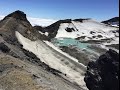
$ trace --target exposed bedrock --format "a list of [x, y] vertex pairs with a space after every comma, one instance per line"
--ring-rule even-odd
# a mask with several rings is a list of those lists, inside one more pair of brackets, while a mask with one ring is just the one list
[[87, 71], [85, 75], [85, 78], [84, 79], [88, 88], [90, 89], [88, 90], [119, 90], [119, 54], [115, 51], [110, 49], [110, 50], [105, 53], [105, 54], [100, 56], [98, 60], [95, 62], [91, 62], [88, 64]]

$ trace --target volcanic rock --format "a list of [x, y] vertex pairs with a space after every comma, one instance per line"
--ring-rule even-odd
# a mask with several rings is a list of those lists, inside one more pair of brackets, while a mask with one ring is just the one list
[[88, 64], [87, 71], [85, 75], [85, 79], [84, 79], [88, 88], [90, 89], [88, 90], [119, 90], [119, 54], [115, 51], [110, 49], [110, 50], [105, 53], [105, 54], [100, 56], [98, 60], [95, 62], [91, 62]]

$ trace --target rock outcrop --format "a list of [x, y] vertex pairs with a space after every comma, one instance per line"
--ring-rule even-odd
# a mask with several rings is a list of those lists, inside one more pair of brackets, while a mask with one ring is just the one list
[[4, 19], [11, 17], [13, 17], [13, 18], [25, 21], [27, 21], [26, 14], [23, 12], [18, 10], [14, 12], [5, 17]]
[[101, 22], [103, 23], [111, 25], [118, 25], [119, 27], [119, 17], [115, 17], [108, 20], [104, 21]]
[[0, 43], [0, 51], [4, 52], [5, 53], [9, 52], [11, 50], [7, 47], [9, 46], [7, 46], [3, 43]]
[[88, 64], [87, 71], [85, 75], [85, 80], [86, 84], [89, 89], [90, 90], [119, 90], [119, 54], [113, 50], [111, 50], [107, 51], [104, 55], [100, 56], [100, 58], [95, 62], [91, 62]]
[[2, 20], [0, 22], [0, 34], [4, 39], [6, 41], [9, 43], [14, 44], [12, 43], [16, 44], [17, 43], [17, 39], [15, 37], [15, 31], [21, 32], [20, 33], [28, 38], [32, 39], [33, 38], [31, 34], [32, 29], [32, 25], [30, 23], [27, 19], [26, 14], [25, 14], [21, 11], [16, 11], [8, 15]]

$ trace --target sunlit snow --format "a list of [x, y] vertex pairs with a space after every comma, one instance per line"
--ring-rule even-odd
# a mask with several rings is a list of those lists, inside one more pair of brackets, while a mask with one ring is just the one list
[[[85, 67], [81, 65], [76, 65], [79, 63], [75, 62], [74, 63], [74, 60], [72, 58], [64, 56], [64, 55], [62, 52], [60, 56], [60, 54], [57, 54], [57, 53], [59, 50], [55, 52], [48, 47], [48, 45], [52, 47], [53, 48], [54, 48], [52, 44], [48, 42], [45, 42], [48, 44], [46, 44], [43, 42], [39, 40], [37, 41], [32, 41], [24, 37], [18, 32], [16, 30], [16, 35], [18, 39], [18, 40], [23, 46], [23, 48], [33, 53], [39, 58], [40, 58], [40, 60], [48, 65], [53, 68], [60, 71], [61, 72], [65, 74], [66, 74], [70, 81], [74, 82], [81, 86], [83, 88], [85, 89], [83, 90], [87, 90], [86, 85], [85, 87], [84, 76], [84, 71], [85, 70], [81, 69]], [[57, 48], [53, 49], [56, 50], [56, 49]], [[69, 61], [72, 60], [73, 60], [73, 61]], [[69, 64], [66, 64], [67, 63]], [[74, 64], [75, 63], [77, 64]]]

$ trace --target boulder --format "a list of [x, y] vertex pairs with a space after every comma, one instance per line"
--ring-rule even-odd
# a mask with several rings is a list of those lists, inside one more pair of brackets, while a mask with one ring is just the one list
[[105, 53], [105, 54], [100, 56], [98, 60], [94, 62], [90, 62], [87, 67], [87, 71], [85, 75], [85, 78], [84, 79], [89, 90], [119, 90], [119, 54], [115, 51], [110, 49], [110, 50]]
[[2, 51], [4, 53], [8, 53], [10, 50], [10, 48], [6, 45], [4, 43], [0, 43], [0, 51]]

